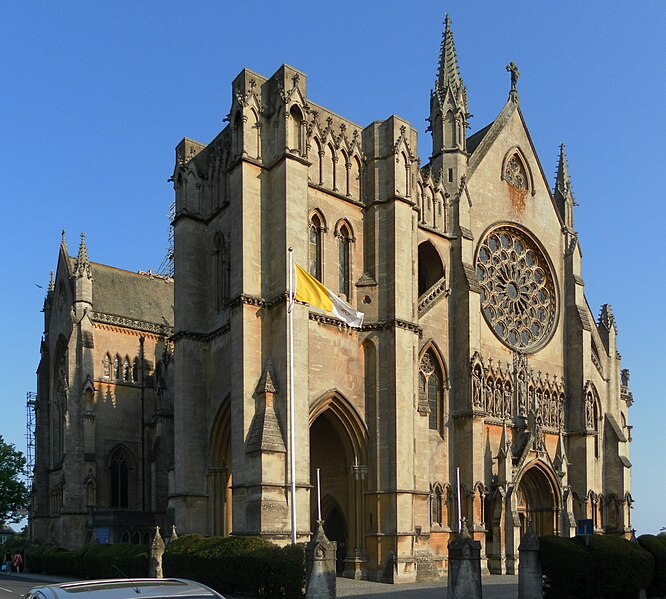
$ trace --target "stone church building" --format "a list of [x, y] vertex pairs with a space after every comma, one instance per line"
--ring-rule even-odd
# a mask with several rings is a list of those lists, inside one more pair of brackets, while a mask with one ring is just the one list
[[[585, 297], [579, 240], [574, 227], [574, 200], [563, 146], [553, 190], [548, 183], [520, 108], [517, 68], [512, 63], [509, 98], [493, 122], [468, 137], [468, 100], [447, 17], [429, 109], [430, 157], [419, 160], [416, 128], [396, 116], [361, 127], [309, 99], [305, 74], [284, 65], [270, 79], [244, 69], [233, 82], [229, 123], [208, 146], [185, 138], [175, 150], [174, 280], [116, 270], [90, 262], [84, 240], [75, 259], [62, 244], [56, 276], [47, 296], [38, 393], [37, 462], [31, 528], [33, 539], [73, 546], [100, 534], [113, 541], [138, 540], [150, 524], [177, 525], [179, 533], [260, 535], [280, 543], [291, 542], [291, 502], [295, 500], [297, 538], [308, 540], [317, 520], [316, 468], [321, 468], [321, 511], [329, 537], [338, 542], [338, 570], [346, 576], [398, 582], [420, 580], [446, 569], [446, 544], [459, 527], [458, 511], [482, 547], [483, 565], [493, 573], [518, 573], [518, 544], [530, 521], [538, 534], [574, 535], [577, 520], [591, 520], [596, 533], [628, 535], [631, 528], [631, 481], [628, 370], [621, 370], [615, 319], [608, 304], [595, 316]], [[294, 308], [294, 376], [290, 381], [287, 324], [288, 250], [291, 246], [295, 261], [366, 316], [362, 328], [353, 328], [316, 308], [298, 302]], [[289, 385], [294, 389], [295, 498], [291, 497]]]

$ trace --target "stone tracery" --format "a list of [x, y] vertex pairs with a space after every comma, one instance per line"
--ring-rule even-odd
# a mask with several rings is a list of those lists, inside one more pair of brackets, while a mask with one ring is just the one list
[[540, 249], [529, 238], [515, 227], [503, 226], [490, 232], [480, 244], [476, 264], [476, 275], [481, 287], [481, 300], [484, 317], [496, 336], [507, 345], [515, 349], [533, 350], [551, 334], [555, 325], [556, 297], [552, 274]]

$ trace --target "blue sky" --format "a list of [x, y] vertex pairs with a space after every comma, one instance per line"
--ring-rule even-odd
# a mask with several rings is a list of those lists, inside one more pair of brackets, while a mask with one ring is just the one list
[[510, 3], [469, 0], [408, 3], [387, 1], [283, 2], [42, 2], [1, 0], [0, 38], [3, 42], [0, 104], [5, 158], [0, 168], [5, 250], [0, 260], [2, 334], [0, 338], [0, 435], [25, 451], [25, 393], [34, 390], [43, 320], [41, 309], [50, 271], [55, 269], [61, 229], [66, 229], [70, 252], [75, 253], [81, 232], [85, 232], [91, 260], [131, 270], [158, 270], [166, 251], [174, 146], [185, 136], [207, 144], [223, 126], [230, 104], [232, 80], [244, 66], [268, 77], [284, 62], [306, 73], [309, 98], [363, 126], [397, 113], [420, 131], [420, 156], [424, 163], [429, 155], [429, 137], [425, 130], [445, 12], [451, 15], [462, 76], [468, 89], [472, 133], [494, 120], [509, 93], [508, 61], [518, 63], [521, 106], [546, 175], [553, 181], [559, 144], [565, 142], [576, 199], [575, 226], [581, 237], [585, 291], [594, 315], [603, 303], [611, 303], [617, 319], [623, 366], [631, 370], [635, 403], [630, 412], [635, 506], [632, 520], [639, 533], [658, 531], [666, 522], [660, 498], [666, 494], [664, 408], [660, 388], [661, 349], [666, 329], [662, 300], [666, 290], [659, 266], [664, 214], [662, 174], [666, 163], [664, 97], [666, 3], [659, 1], [626, 2], [516, 0]]

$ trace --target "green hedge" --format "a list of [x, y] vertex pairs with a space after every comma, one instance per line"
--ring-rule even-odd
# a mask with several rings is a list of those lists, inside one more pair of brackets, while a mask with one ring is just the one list
[[165, 576], [190, 578], [201, 582], [223, 593], [248, 595], [260, 598], [297, 599], [303, 598], [305, 581], [304, 550], [303, 545], [279, 547], [263, 539], [256, 537], [217, 537], [207, 538], [197, 535], [187, 535], [175, 540], [164, 554], [163, 563]]
[[31, 546], [26, 549], [24, 555], [25, 569], [30, 572], [36, 574], [40, 574], [44, 573], [44, 569], [42, 559], [43, 554], [51, 547], [45, 546]]
[[144, 577], [148, 576], [149, 560], [149, 549], [148, 545], [113, 544], [111, 545], [95, 545], [75, 551], [70, 551], [60, 548], [49, 546], [34, 546], [26, 549], [25, 556], [26, 568], [32, 573], [93, 579], [99, 578], [138, 577]]
[[586, 597], [586, 578], [592, 567], [591, 558], [588, 551], [572, 542], [569, 538], [550, 536], [540, 538], [540, 554], [542, 573], [545, 578], [544, 591], [544, 599], [576, 597], [582, 599]]
[[641, 589], [648, 587], [652, 578], [654, 569], [654, 557], [637, 544], [615, 536], [594, 535], [586, 539], [581, 537], [570, 539], [555, 537], [542, 537], [540, 547], [542, 570], [545, 577], [544, 594], [545, 599], [628, 599], [637, 598]]
[[661, 535], [657, 536], [647, 534], [639, 536], [638, 542], [641, 547], [653, 555], [655, 562], [653, 577], [651, 582], [647, 589], [647, 597], [662, 597], [666, 596], [666, 537]]
[[110, 544], [108, 545], [95, 545], [88, 548], [83, 555], [83, 566], [85, 577], [90, 579], [127, 577], [131, 578], [148, 576], [149, 566], [149, 545]]

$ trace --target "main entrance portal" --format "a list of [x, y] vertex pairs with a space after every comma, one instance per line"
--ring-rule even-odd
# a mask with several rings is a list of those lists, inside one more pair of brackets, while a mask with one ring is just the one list
[[527, 530], [528, 522], [531, 521], [533, 530], [538, 536], [555, 534], [558, 529], [557, 520], [559, 509], [559, 499], [552, 482], [542, 468], [538, 466], [532, 466], [522, 475], [517, 492], [517, 508], [520, 521], [520, 529], [521, 539]]

